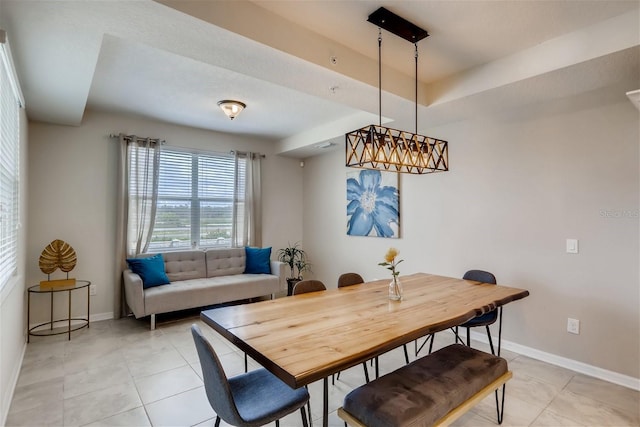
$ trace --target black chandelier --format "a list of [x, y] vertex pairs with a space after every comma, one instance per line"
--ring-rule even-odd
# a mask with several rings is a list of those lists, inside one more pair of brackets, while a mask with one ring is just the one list
[[[346, 167], [373, 169], [415, 174], [424, 174], [443, 171], [448, 171], [448, 145], [447, 141], [417, 134], [417, 123], [418, 55], [417, 42], [429, 36], [428, 32], [382, 7], [368, 16], [368, 21], [379, 26], [378, 43], [379, 105], [379, 125], [372, 124], [346, 134]], [[415, 133], [407, 132], [382, 126], [381, 101], [381, 58], [382, 28], [414, 44], [415, 48]]]

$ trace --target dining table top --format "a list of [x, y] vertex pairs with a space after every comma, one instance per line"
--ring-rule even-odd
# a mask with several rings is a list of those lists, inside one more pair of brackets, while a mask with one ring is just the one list
[[377, 356], [421, 337], [456, 326], [505, 304], [529, 296], [528, 290], [423, 273], [417, 273], [400, 277], [404, 290], [402, 301], [393, 301], [388, 298], [389, 279], [253, 303], [204, 310], [200, 315], [203, 321], [293, 388], [301, 387]]

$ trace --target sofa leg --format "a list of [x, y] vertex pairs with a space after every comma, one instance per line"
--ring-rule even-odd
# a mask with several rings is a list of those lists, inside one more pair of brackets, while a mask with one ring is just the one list
[[151, 330], [155, 330], [156, 326], [156, 321], [155, 314], [151, 314], [150, 317], [150, 328]]

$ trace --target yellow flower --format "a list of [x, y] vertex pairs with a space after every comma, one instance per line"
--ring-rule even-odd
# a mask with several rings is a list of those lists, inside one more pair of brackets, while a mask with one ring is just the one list
[[393, 263], [393, 262], [398, 254], [399, 254], [399, 251], [395, 248], [391, 247], [387, 252], [385, 255], [385, 261], [389, 263]]

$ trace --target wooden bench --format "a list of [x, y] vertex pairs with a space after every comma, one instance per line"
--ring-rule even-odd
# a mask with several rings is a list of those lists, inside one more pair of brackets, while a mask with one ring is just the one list
[[[498, 424], [502, 423], [504, 404], [505, 383], [512, 377], [505, 359], [459, 344], [453, 344], [415, 361], [375, 380], [355, 389], [345, 396], [343, 406], [338, 409], [338, 414], [347, 424], [357, 427], [383, 427], [449, 425], [489, 394], [495, 391]], [[503, 386], [501, 403], [499, 403], [498, 388]]]

